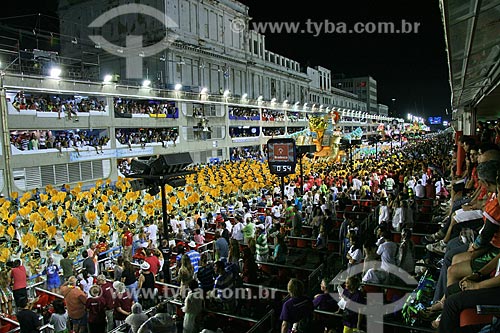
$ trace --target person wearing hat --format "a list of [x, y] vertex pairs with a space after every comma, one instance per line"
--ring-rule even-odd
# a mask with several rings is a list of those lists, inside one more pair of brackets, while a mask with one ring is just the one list
[[137, 333], [142, 324], [148, 320], [148, 316], [143, 312], [142, 305], [139, 303], [135, 303], [134, 305], [133, 303], [131, 310], [131, 314], [125, 319], [125, 323], [129, 325], [132, 333]]
[[153, 274], [150, 270], [150, 265], [148, 262], [144, 261], [140, 266], [141, 271], [138, 279], [139, 301], [143, 306], [144, 308], [148, 309], [154, 306], [154, 300], [155, 294], [154, 296], [155, 286], [155, 278]]
[[122, 282], [116, 281], [113, 284], [113, 288], [115, 289], [116, 295], [114, 303], [114, 310], [113, 315], [115, 322], [115, 326], [118, 327], [124, 324], [126, 319], [132, 312], [132, 307], [133, 301], [131, 296], [127, 292], [125, 285]]
[[106, 312], [107, 332], [113, 330], [114, 326], [114, 321], [113, 317], [114, 311], [114, 289], [112, 283], [107, 281], [105, 275], [101, 274], [97, 277], [97, 283], [101, 288], [101, 297], [105, 300], [106, 306], [105, 314]]
[[71, 276], [68, 281], [63, 284], [60, 289], [61, 294], [64, 298], [68, 313], [68, 316], [73, 326], [74, 333], [79, 333], [86, 332], [87, 320], [86, 306], [87, 298], [86, 294], [79, 288], [76, 287], [77, 281], [76, 276]]
[[89, 289], [90, 296], [86, 302], [86, 307], [88, 314], [88, 327], [90, 332], [95, 333], [106, 333], [106, 312], [105, 314], [106, 306], [106, 300], [102, 297], [101, 290], [100, 286], [94, 285]]
[[143, 260], [149, 264], [149, 269], [156, 277], [156, 275], [160, 269], [161, 265], [160, 260], [155, 254], [155, 250], [151, 249], [147, 250], [147, 254], [148, 254], [146, 258]]
[[142, 324], [137, 333], [176, 333], [177, 331], [176, 323], [173, 317], [170, 313], [169, 304], [167, 303], [162, 303], [157, 306], [155, 315]]
[[193, 241], [189, 241], [188, 245], [190, 249], [186, 254], [189, 258], [194, 269], [194, 273], [197, 273], [200, 259], [200, 255], [198, 251], [196, 251], [197, 244]]

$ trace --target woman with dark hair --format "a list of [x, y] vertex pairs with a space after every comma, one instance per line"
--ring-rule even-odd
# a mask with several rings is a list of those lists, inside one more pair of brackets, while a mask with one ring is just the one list
[[243, 251], [243, 261], [242, 278], [243, 282], [252, 284], [256, 284], [258, 279], [258, 269], [257, 265], [255, 261], [255, 258], [251, 251], [247, 246]]
[[128, 291], [132, 296], [134, 302], [138, 302], [137, 287], [137, 279], [135, 274], [135, 270], [130, 261], [126, 260], [124, 262], [124, 268], [121, 277], [121, 282], [123, 282]]

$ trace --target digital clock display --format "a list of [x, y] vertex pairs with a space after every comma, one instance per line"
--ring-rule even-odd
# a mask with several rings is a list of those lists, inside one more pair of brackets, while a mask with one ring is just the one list
[[295, 140], [291, 138], [281, 138], [279, 139], [272, 139], [268, 140], [267, 144], [268, 152], [268, 163], [271, 173], [279, 175], [284, 175], [291, 174], [295, 173], [296, 159], [296, 151]]

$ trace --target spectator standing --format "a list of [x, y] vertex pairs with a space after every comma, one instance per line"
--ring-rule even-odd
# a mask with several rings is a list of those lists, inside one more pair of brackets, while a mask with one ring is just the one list
[[177, 333], [177, 329], [176, 324], [169, 312], [168, 305], [167, 303], [163, 303], [158, 306], [156, 314], [152, 317], [142, 324], [137, 333]]
[[287, 288], [290, 298], [283, 304], [280, 319], [282, 322], [280, 333], [292, 333], [294, 328], [298, 331], [306, 329], [307, 323], [311, 321], [313, 310], [313, 302], [304, 295], [304, 285], [300, 280], [293, 278], [289, 281]]
[[[358, 304], [366, 304], [363, 294], [359, 289], [360, 283], [359, 279], [355, 276], [351, 276], [347, 278], [345, 285], [346, 289], [343, 290], [342, 298], [348, 301], [354, 302]], [[347, 308], [344, 309], [343, 317], [344, 333], [352, 333], [355, 329], [359, 331], [361, 328], [361, 315]]]
[[82, 268], [91, 276], [95, 276], [96, 272], [95, 264], [92, 256], [89, 256], [89, 254], [87, 250], [83, 250], [82, 252], [82, 256], [84, 259], [82, 263]]
[[125, 319], [125, 323], [129, 325], [130, 325], [131, 331], [133, 333], [137, 333], [142, 324], [148, 320], [148, 316], [144, 313], [142, 309], [142, 305], [140, 303], [137, 303], [133, 304], [131, 309], [132, 313]]
[[199, 282], [199, 286], [205, 293], [213, 289], [214, 283], [214, 278], [215, 272], [212, 264], [208, 263], [208, 256], [206, 253], [202, 253], [200, 261], [200, 266], [198, 271], [197, 276]]
[[123, 254], [124, 260], [132, 261], [132, 252], [133, 236], [128, 227], [124, 225], [123, 229], [122, 242], [123, 250]]
[[117, 258], [117, 262], [114, 266], [113, 271], [113, 280], [116, 281], [121, 281], [122, 274], [124, 269], [124, 260], [122, 256], [120, 256]]
[[43, 274], [45, 274], [47, 278], [46, 283], [47, 281], [47, 289], [52, 292], [54, 293], [58, 293], [59, 291], [60, 283], [61, 285], [59, 274], [59, 266], [55, 265], [54, 261], [52, 257], [48, 257], [48, 262], [46, 267], [43, 271]]
[[258, 225], [257, 226], [257, 230], [258, 236], [256, 240], [256, 255], [257, 261], [261, 261], [264, 262], [268, 260], [269, 253], [269, 249], [267, 241], [267, 235], [264, 224], [260, 224]]
[[38, 314], [37, 314], [31, 310], [31, 304], [29, 304], [27, 298], [20, 298], [17, 303], [19, 309], [16, 315], [20, 328], [20, 333], [38, 333], [42, 323]]
[[323, 278], [321, 282], [320, 286], [322, 293], [316, 295], [313, 300], [313, 304], [315, 309], [323, 310], [324, 311], [333, 311], [336, 305], [335, 301], [331, 295], [328, 289], [327, 280], [326, 278]]
[[74, 270], [73, 259], [69, 258], [69, 255], [67, 250], [62, 253], [63, 259], [60, 260], [60, 265], [63, 272], [63, 277], [65, 281], [67, 281], [69, 277], [74, 275]]
[[106, 333], [106, 312], [105, 314], [106, 307], [106, 303], [105, 299], [101, 295], [101, 287], [95, 285], [90, 288], [90, 296], [86, 302], [86, 308], [88, 312], [88, 328], [91, 333]]
[[155, 278], [150, 270], [150, 266], [148, 262], [143, 262], [140, 267], [141, 271], [138, 281], [138, 290], [140, 291], [139, 300], [143, 306], [143, 307], [148, 309], [154, 306], [154, 302]]
[[11, 273], [12, 288], [14, 300], [17, 307], [19, 307], [18, 304], [19, 300], [23, 298], [28, 299], [27, 288], [27, 275], [25, 267], [21, 263], [21, 259], [16, 259], [12, 268]]
[[113, 317], [115, 322], [115, 326], [118, 327], [124, 324], [126, 319], [132, 312], [132, 307], [133, 303], [132, 296], [128, 294], [125, 285], [121, 282], [116, 281], [112, 284], [116, 292], [116, 296], [114, 300], [114, 308]]
[[152, 249], [148, 249], [147, 251], [148, 255], [145, 259], [144, 261], [148, 263], [150, 266], [150, 270], [152, 274], [156, 276], [160, 269], [161, 265], [159, 258], [155, 255], [155, 251]]
[[77, 280], [75, 276], [71, 276], [66, 283], [63, 284], [60, 289], [61, 294], [64, 298], [68, 313], [68, 316], [73, 326], [73, 330], [77, 333], [81, 333], [86, 332], [87, 322], [86, 304], [87, 300], [87, 296], [81, 289], [76, 287]]
[[49, 324], [53, 325], [55, 333], [68, 333], [69, 331], [67, 326], [68, 320], [68, 314], [65, 308], [63, 301], [59, 299], [54, 299], [53, 304], [54, 313], [50, 316]]
[[114, 329], [114, 320], [113, 316], [115, 307], [114, 304], [114, 290], [113, 285], [109, 282], [107, 282], [105, 275], [101, 274], [97, 278], [97, 284], [101, 289], [101, 294], [100, 296], [104, 299], [106, 306], [105, 312], [107, 325], [106, 326], [108, 332]]
[[192, 280], [189, 284], [190, 290], [186, 298], [184, 308], [183, 306], [182, 310], [185, 314], [183, 322], [183, 333], [195, 333], [199, 332], [199, 324], [200, 320], [199, 316], [203, 309], [203, 292], [198, 288], [198, 284], [196, 280]]
[[218, 260], [222, 258], [227, 258], [229, 253], [229, 247], [228, 243], [225, 238], [221, 237], [220, 232], [216, 231], [214, 236], [215, 240], [215, 256], [216, 260]]
[[258, 276], [258, 268], [253, 255], [250, 249], [251, 248], [246, 247], [243, 251], [243, 259], [242, 278], [243, 282], [253, 284], [257, 284]]

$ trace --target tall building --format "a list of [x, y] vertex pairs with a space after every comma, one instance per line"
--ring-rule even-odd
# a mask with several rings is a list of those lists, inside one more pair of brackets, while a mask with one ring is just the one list
[[377, 84], [376, 80], [372, 76], [368, 76], [349, 78], [344, 77], [344, 75], [339, 75], [332, 80], [334, 86], [340, 89], [357, 95], [360, 100], [364, 101], [367, 105], [368, 112], [372, 114], [383, 114], [379, 113], [379, 109], [377, 95]]
[[[219, 94], [228, 89], [234, 97], [245, 95], [256, 100], [259, 96], [266, 100], [275, 99], [279, 102], [319, 104], [325, 107], [342, 107], [366, 111], [365, 99], [352, 94], [346, 94], [332, 87], [330, 70], [320, 66], [313, 68], [302, 68], [299, 62], [285, 57], [267, 49], [265, 36], [248, 29], [248, 7], [234, 0], [209, 1], [189, 0], [141, 1], [141, 5], [146, 5], [157, 10], [163, 15], [162, 20], [143, 14], [134, 13], [111, 18], [119, 14], [112, 11], [124, 3], [120, 1], [85, 0], [81, 1], [61, 0], [59, 6], [61, 35], [74, 37], [61, 42], [61, 52], [63, 56], [79, 58], [83, 55], [98, 54], [101, 78], [106, 74], [119, 74], [122, 80], [150, 80], [155, 87], [171, 89], [180, 82], [186, 91], [198, 92], [205, 87], [213, 94]], [[142, 72], [139, 79], [127, 77], [127, 62], [125, 56], [129, 49], [130, 35], [134, 36], [145, 46], [158, 45], [159, 52], [151, 55], [137, 47], [134, 62], [142, 64]], [[91, 41], [88, 36], [101, 36], [115, 46], [113, 50], [105, 50], [105, 46]], [[110, 22], [99, 22], [100, 28], [88, 27], [101, 14]]]

